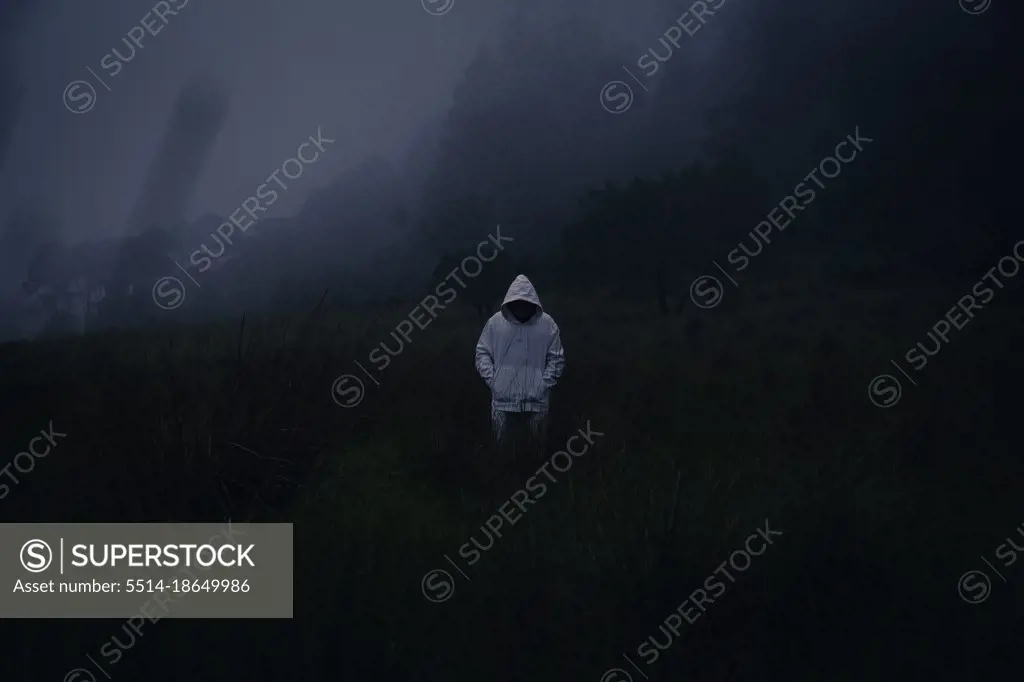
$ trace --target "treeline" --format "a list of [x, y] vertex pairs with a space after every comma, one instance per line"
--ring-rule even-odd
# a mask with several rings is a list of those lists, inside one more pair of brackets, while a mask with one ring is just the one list
[[[600, 88], [659, 38], [639, 35], [630, 44], [613, 44], [597, 23], [570, 13], [545, 25], [532, 22], [524, 11], [476, 56], [456, 89], [448, 116], [400, 160], [369, 159], [311, 198], [297, 217], [257, 226], [201, 294], [206, 314], [313, 304], [327, 291], [333, 303], [416, 296], [433, 286], [430, 276], [441, 263], [468, 252], [498, 224], [518, 241], [509, 251], [511, 265], [564, 288], [602, 286], [657, 301], [663, 312], [679, 311], [690, 279], [738, 245], [782, 198], [855, 130], [874, 141], [819, 197], [787, 235], [787, 252], [866, 280], [971, 272], [1016, 239], [1013, 224], [997, 219], [1011, 208], [1013, 174], [1000, 165], [1017, 143], [1014, 128], [1024, 106], [1003, 65], [1011, 63], [1008, 30], [995, 9], [972, 17], [953, 2], [783, 3], [752, 0], [724, 5], [703, 30], [682, 44], [624, 114], [610, 115], [599, 103]], [[171, 227], [181, 248], [194, 248], [201, 231]], [[701, 40], [720, 42], [713, 64], [700, 62]], [[664, 2], [666, 28], [679, 12]], [[161, 268], [138, 288], [145, 289], [166, 272]]]

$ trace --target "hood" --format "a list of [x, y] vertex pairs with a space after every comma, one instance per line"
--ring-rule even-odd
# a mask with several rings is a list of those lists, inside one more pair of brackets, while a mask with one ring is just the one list
[[520, 300], [529, 302], [537, 306], [537, 312], [530, 321], [537, 319], [543, 312], [543, 307], [534, 287], [528, 278], [524, 275], [520, 274], [515, 279], [510, 286], [501, 305], [501, 309], [507, 318], [514, 320], [516, 319], [509, 313], [506, 307], [509, 302]]

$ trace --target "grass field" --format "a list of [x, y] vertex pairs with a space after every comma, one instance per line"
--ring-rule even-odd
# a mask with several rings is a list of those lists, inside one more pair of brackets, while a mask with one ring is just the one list
[[[956, 582], [1024, 522], [1024, 470], [1017, 433], [1023, 298], [1007, 288], [918, 373], [895, 407], [880, 410], [868, 400], [868, 382], [891, 367], [970, 286], [961, 282], [873, 292], [809, 281], [785, 288], [755, 283], [727, 294], [720, 306], [665, 319], [635, 303], [540, 295], [562, 330], [568, 368], [554, 395], [548, 454], [587, 423], [604, 435], [469, 569], [443, 604], [425, 599], [420, 580], [446, 562], [544, 461], [500, 458], [488, 445], [488, 392], [473, 370], [473, 349], [482, 321], [455, 308], [421, 331], [350, 410], [333, 403], [330, 385], [381, 341], [412, 306], [358, 312], [323, 308], [310, 315], [236, 320], [217, 326], [161, 328], [0, 346], [4, 453], [13, 454], [49, 421], [69, 436], [0, 500], [3, 521], [288, 521], [296, 523], [295, 620], [274, 622], [173, 621], [151, 624], [109, 672], [114, 680], [597, 680], [617, 666], [642, 679], [621, 657], [624, 652], [653, 680], [985, 680], [1011, 669], [1023, 632], [1024, 574], [1009, 567], [984, 604], [965, 603]], [[121, 631], [121, 621], [7, 622], [12, 680], [60, 679]], [[767, 521], [783, 534], [649, 666], [635, 652], [685, 598]]]

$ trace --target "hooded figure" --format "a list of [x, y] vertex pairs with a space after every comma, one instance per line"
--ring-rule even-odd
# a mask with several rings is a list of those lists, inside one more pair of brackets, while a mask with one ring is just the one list
[[492, 392], [491, 413], [495, 437], [499, 442], [505, 437], [508, 412], [529, 413], [531, 429], [535, 435], [542, 436], [545, 428], [550, 392], [563, 372], [564, 356], [558, 325], [545, 313], [535, 289], [527, 277], [521, 274], [510, 285], [499, 312], [493, 315], [484, 326], [476, 347], [476, 369]]

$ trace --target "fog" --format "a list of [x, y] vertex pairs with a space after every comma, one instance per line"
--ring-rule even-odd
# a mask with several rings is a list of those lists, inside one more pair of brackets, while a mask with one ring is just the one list
[[[336, 3], [202, 2], [191, 0], [154, 35], [146, 35], [134, 58], [113, 78], [99, 64], [114, 47], [131, 54], [121, 39], [154, 5], [148, 2], [41, 4], [21, 28], [16, 71], [28, 91], [4, 173], [5, 204], [22, 192], [59, 194], [69, 240], [114, 233], [126, 219], [179, 88], [197, 75], [219, 79], [232, 109], [203, 172], [190, 208], [193, 214], [226, 209], [294, 151], [293, 147], [319, 125], [339, 139], [339, 150], [317, 170], [319, 177], [287, 199], [293, 212], [316, 185], [327, 185], [333, 175], [374, 153], [396, 155], [420, 126], [443, 115], [459, 71], [495, 25], [499, 3], [478, 3], [445, 17], [432, 17], [415, 3], [385, 2], [345, 9]], [[99, 89], [96, 108], [81, 116], [70, 115], [60, 98], [65, 85], [73, 79], [89, 80]], [[95, 84], [87, 68], [106, 78], [110, 92]]]
[[[332, 140], [243, 235], [230, 245], [238, 268], [259, 271], [222, 276], [208, 314], [236, 314], [290, 285], [303, 301], [328, 288], [348, 298], [416, 291], [441, 254], [483, 237], [498, 224], [521, 239], [523, 257], [562, 262], [565, 232], [587, 191], [638, 176], [650, 179], [697, 164], [727, 163], [760, 180], [766, 192], [778, 191], [857, 124], [886, 143], [887, 163], [870, 171], [873, 179], [915, 176], [910, 191], [923, 198], [946, 184], [958, 187], [961, 212], [984, 224], [997, 206], [974, 201], [979, 175], [1020, 109], [1019, 97], [999, 89], [1007, 28], [991, 14], [971, 15], [954, 1], [780, 3], [763, 0], [710, 0], [704, 3], [647, 2], [637, 6], [584, 0], [496, 2], [388, 0], [364, 4], [303, 0], [287, 3], [186, 0], [160, 4], [149, 2], [5, 4], [0, 111], [1, 306], [39, 309], [38, 292], [27, 301], [23, 285], [42, 243], [71, 245], [127, 238], [157, 227], [165, 237], [113, 260], [134, 261], [130, 276], [110, 263], [73, 274], [38, 265], [51, 289], [67, 289], [76, 276], [110, 303], [116, 291], [148, 292], [158, 278], [197, 265], [190, 255], [235, 211], [311, 136]], [[917, 209], [888, 231], [894, 248], [915, 238], [912, 225], [929, 221], [935, 206], [875, 191], [872, 201], [888, 209], [913, 204]], [[984, 113], [985, 121], [917, 172], [922, 149]], [[210, 101], [192, 124], [174, 124], [174, 112], [201, 90]], [[635, 97], [626, 111], [604, 87], [617, 79], [632, 87]], [[746, 220], [757, 214], [756, 192], [736, 184], [731, 202], [752, 204]], [[691, 250], [714, 240], [681, 226]], [[8, 324], [8, 336], [37, 333], [34, 325]], [[708, 222], [680, 214], [679, 226]], [[120, 319], [139, 319], [135, 304]], [[87, 249], [67, 262], [90, 261]], [[951, 206], [933, 212], [949, 218]]]

